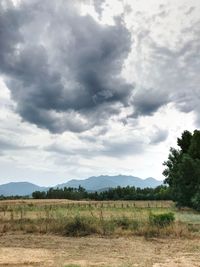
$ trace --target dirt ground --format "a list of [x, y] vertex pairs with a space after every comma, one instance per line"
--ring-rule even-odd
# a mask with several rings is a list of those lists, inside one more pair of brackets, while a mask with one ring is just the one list
[[194, 267], [200, 267], [200, 239], [195, 239], [191, 240], [185, 239], [154, 239], [146, 240], [142, 237], [104, 238], [94, 236], [90, 237], [76, 238], [63, 237], [52, 235], [15, 234], [8, 233], [0, 236], [0, 266], [5, 266], [14, 267], [18, 266], [57, 267], [63, 267], [72, 264], [79, 266], [92, 267], [92, 266], [117, 267]]

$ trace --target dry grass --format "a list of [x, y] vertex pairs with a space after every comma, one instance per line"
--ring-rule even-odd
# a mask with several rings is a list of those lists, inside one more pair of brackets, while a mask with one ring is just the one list
[[58, 206], [56, 205], [63, 206], [61, 205], [68, 206], [78, 205], [83, 206], [87, 206], [91, 205], [97, 207], [107, 206], [112, 207], [127, 207], [127, 205], [131, 207], [146, 208], [148, 207], [169, 208], [174, 205], [172, 201], [92, 201], [84, 200], [78, 201], [63, 199], [27, 199], [25, 200], [20, 199], [16, 200], [1, 200], [0, 203], [0, 207], [9, 206], [27, 205], [32, 206], [30, 205], [44, 206], [49, 205]]
[[[0, 232], [5, 233], [11, 231], [23, 231], [27, 233], [55, 233], [65, 235], [73, 235], [78, 236], [91, 234], [106, 235], [129, 236], [136, 235], [148, 237], [169, 236], [185, 236], [190, 237], [195, 236], [199, 236], [200, 230], [200, 214], [190, 210], [182, 211], [176, 210], [172, 202], [168, 201], [105, 201], [101, 202], [95, 201], [91, 202], [87, 201], [52, 200], [13, 200], [9, 201], [0, 201]], [[175, 214], [177, 219], [176, 222], [165, 227], [159, 227], [155, 225], [151, 225], [149, 221], [149, 217], [151, 213], [157, 214], [171, 212], [172, 210]]]
[[50, 235], [10, 234], [8, 233], [1, 236], [0, 243], [0, 266], [19, 267], [29, 266], [46, 267], [95, 267], [181, 267], [200, 267], [200, 244], [199, 239], [187, 239], [167, 238], [163, 239], [157, 238], [145, 239], [141, 237], [100, 238], [95, 236], [80, 238], [65, 237]]

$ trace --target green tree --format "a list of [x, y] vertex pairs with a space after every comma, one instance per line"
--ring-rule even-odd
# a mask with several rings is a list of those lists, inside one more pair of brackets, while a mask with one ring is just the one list
[[199, 206], [197, 202], [199, 198], [197, 197], [200, 193], [200, 135], [200, 131], [195, 130], [193, 134], [188, 131], [184, 131], [181, 137], [177, 139], [177, 143], [179, 147], [178, 149], [172, 148], [170, 149], [170, 153], [167, 161], [163, 164], [167, 167], [162, 174], [166, 177], [165, 181], [169, 186], [172, 193], [173, 198], [177, 203], [178, 205], [183, 206], [194, 206], [194, 202], [196, 206]]
[[35, 199], [45, 199], [46, 197], [46, 192], [44, 191], [36, 191], [32, 193], [32, 197]]

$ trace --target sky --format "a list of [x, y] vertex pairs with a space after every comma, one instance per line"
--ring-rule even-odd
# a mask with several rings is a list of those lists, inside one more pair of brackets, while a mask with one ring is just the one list
[[153, 177], [159, 180], [165, 179], [162, 174], [164, 169], [163, 162], [167, 159], [170, 147], [176, 147], [176, 140], [184, 130], [192, 131], [200, 126], [200, 0], [194, 0], [82, 0], [73, 1], [61, 0], [12, 0], [0, 0], [0, 184], [19, 181], [27, 181], [42, 185], [54, 185], [65, 182], [73, 178], [82, 179], [90, 176], [123, 174], [136, 176], [142, 178]]

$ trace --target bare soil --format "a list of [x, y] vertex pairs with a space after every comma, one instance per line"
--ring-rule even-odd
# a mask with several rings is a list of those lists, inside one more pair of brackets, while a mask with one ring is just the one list
[[16, 233], [8, 233], [0, 235], [0, 266], [19, 267], [29, 266], [46, 267], [63, 267], [72, 264], [83, 267], [101, 266], [108, 267], [139, 267], [200, 267], [200, 239], [151, 239], [147, 240], [142, 237], [136, 237], [104, 238], [96, 236], [77, 238], [64, 237], [52, 235], [39, 235]]

